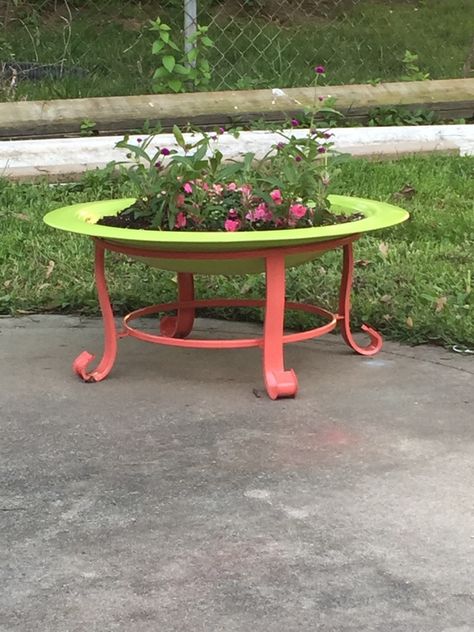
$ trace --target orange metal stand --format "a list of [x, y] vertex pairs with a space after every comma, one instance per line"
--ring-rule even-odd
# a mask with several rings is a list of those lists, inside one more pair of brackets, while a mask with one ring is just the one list
[[[302, 245], [255, 250], [222, 252], [172, 252], [130, 247], [95, 238], [95, 277], [104, 326], [104, 349], [102, 357], [95, 369], [87, 369], [95, 357], [86, 351], [82, 352], [73, 363], [74, 372], [87, 382], [97, 382], [105, 379], [112, 369], [116, 358], [118, 340], [123, 337], [130, 336], [152, 343], [184, 347], [221, 349], [225, 348], [262, 347], [264, 380], [269, 398], [294, 397], [298, 389], [297, 377], [293, 370], [284, 368], [283, 345], [321, 336], [333, 330], [339, 324], [345, 342], [357, 353], [368, 356], [376, 354], [382, 348], [382, 336], [366, 324], [361, 327], [370, 337], [368, 346], [361, 346], [354, 340], [350, 326], [350, 298], [353, 270], [352, 244], [358, 236], [351, 236], [345, 238]], [[260, 258], [265, 260], [266, 288], [265, 300], [251, 299], [221, 299], [199, 300], [195, 299], [192, 273], [178, 273], [178, 297], [176, 302], [160, 304], [136, 310], [123, 318], [123, 330], [117, 333], [105, 277], [105, 249], [138, 257], [193, 260], [212, 259]], [[343, 248], [343, 267], [338, 312], [334, 313], [316, 306], [285, 301], [285, 256], [306, 252], [322, 252], [336, 248]], [[221, 339], [187, 339], [193, 328], [196, 309], [204, 307], [263, 307], [265, 312], [263, 337], [229, 340]], [[303, 332], [284, 334], [284, 317], [286, 309], [300, 310], [327, 318], [324, 325]], [[160, 321], [160, 334], [154, 334], [135, 328], [131, 324], [136, 318], [172, 311], [176, 315], [164, 315]]]

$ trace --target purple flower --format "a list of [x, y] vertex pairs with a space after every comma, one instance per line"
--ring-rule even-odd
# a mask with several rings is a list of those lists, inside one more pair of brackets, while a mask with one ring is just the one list
[[300, 125], [300, 121], [299, 120], [294, 118], [294, 119], [291, 120], [291, 125], [294, 127], [296, 127]]
[[277, 149], [280, 150], [284, 148], [285, 147], [285, 143], [281, 142], [279, 142], [276, 146]]
[[321, 65], [319, 65], [314, 68], [314, 72], [317, 74], [325, 74], [325, 67]]
[[300, 162], [302, 159], [303, 158], [299, 155], [298, 154], [295, 158], [296, 163], [297, 162]]
[[161, 170], [163, 166], [161, 162], [157, 162], [156, 164], [155, 162], [155, 169], [156, 167], [157, 171], [160, 171]]
[[333, 133], [327, 132], [326, 131], [323, 135], [324, 138], [327, 139], [331, 138], [333, 135]]
[[318, 149], [318, 153], [322, 154], [326, 153], [327, 150], [326, 149], [324, 146], [320, 146]]
[[170, 151], [167, 147], [161, 149], [161, 153], [163, 156], [167, 156], [170, 155]]
[[225, 133], [225, 128], [221, 127], [220, 127], [218, 131], [219, 131], [219, 134], [221, 134]]
[[320, 96], [319, 95], [318, 99], [320, 102], [324, 101], [324, 98], [326, 97]]
[[137, 143], [141, 143], [143, 140], [142, 138], [138, 138], [137, 141]]

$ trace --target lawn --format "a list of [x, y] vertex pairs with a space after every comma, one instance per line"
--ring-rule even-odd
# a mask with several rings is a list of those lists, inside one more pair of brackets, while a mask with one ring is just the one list
[[[328, 66], [328, 82], [335, 84], [399, 79], [404, 73], [402, 59], [407, 49], [419, 55], [419, 67], [433, 78], [460, 78], [472, 37], [471, 21], [467, 17], [472, 14], [472, 0], [447, 0], [375, 2], [371, 0], [361, 0], [343, 12], [336, 12], [326, 19], [316, 16], [303, 20], [295, 12], [295, 20], [279, 22], [277, 14], [272, 20], [261, 17], [254, 10], [220, 18], [216, 3], [201, 1], [200, 24], [210, 24], [210, 36], [216, 42], [211, 54], [212, 77], [209, 89], [273, 87], [307, 85], [314, 79], [311, 70], [316, 62]], [[22, 81], [13, 95], [5, 84], [0, 87], [0, 98], [40, 99], [138, 94], [150, 92], [150, 78], [154, 68], [151, 52], [153, 34], [147, 30], [148, 19], [156, 16], [156, 3], [113, 3], [96, 0], [79, 9], [77, 3], [72, 4], [72, 13], [63, 15], [50, 10], [29, 9], [4, 25], [0, 33], [0, 62], [10, 59], [56, 63], [64, 58], [66, 65], [78, 65], [90, 72], [85, 78], [71, 77], [55, 81]], [[174, 25], [174, 32], [178, 37], [182, 20], [181, 12], [168, 8], [182, 3], [164, 2], [159, 12], [163, 19]]]
[[[343, 164], [343, 171], [334, 192], [368, 197], [397, 203], [411, 212], [411, 219], [403, 225], [362, 238], [356, 245], [356, 266], [353, 314], [355, 322], [366, 321], [380, 329], [387, 338], [415, 343], [431, 341], [446, 344], [474, 344], [474, 293], [472, 289], [474, 265], [474, 157], [435, 157], [409, 158], [395, 162], [371, 162], [351, 159]], [[49, 229], [41, 220], [47, 211], [65, 204], [111, 197], [120, 197], [133, 193], [129, 181], [115, 179], [101, 172], [90, 172], [80, 183], [62, 186], [19, 184], [0, 179], [0, 314], [17, 314], [44, 312], [75, 312], [97, 314], [97, 303], [93, 281], [92, 248], [88, 239]], [[110, 286], [114, 306], [118, 313], [146, 304], [169, 300], [175, 296], [176, 284], [173, 275], [152, 270], [115, 253], [109, 256]], [[308, 300], [335, 307], [341, 257], [336, 253], [327, 253], [322, 259], [288, 272], [288, 297], [293, 300]], [[201, 277], [198, 281], [198, 295], [247, 296], [263, 293], [263, 275], [249, 277]], [[295, 328], [306, 324], [305, 315], [295, 314], [287, 323]], [[235, 311], [226, 314], [230, 317], [255, 317], [259, 315]], [[407, 184], [414, 189], [409, 198], [400, 193]]]

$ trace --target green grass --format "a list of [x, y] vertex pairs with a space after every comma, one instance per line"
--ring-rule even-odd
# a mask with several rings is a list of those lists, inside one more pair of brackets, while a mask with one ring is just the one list
[[[435, 341], [446, 344], [474, 344], [474, 293], [472, 289], [474, 266], [474, 157], [430, 157], [378, 163], [359, 160], [347, 160], [335, 192], [369, 197], [393, 202], [395, 194], [408, 184], [417, 190], [412, 199], [397, 202], [411, 212], [411, 219], [403, 225], [362, 238], [356, 245], [355, 291], [353, 298], [353, 322], [366, 321], [379, 328], [388, 338], [414, 343]], [[131, 194], [130, 185], [97, 172], [88, 174], [79, 184], [63, 186], [16, 184], [0, 180], [0, 313], [66, 312], [97, 313], [97, 303], [93, 281], [92, 246], [88, 239], [53, 230], [43, 224], [42, 218], [47, 211], [64, 204]], [[120, 313], [143, 305], [171, 299], [177, 291], [173, 275], [156, 271], [111, 253], [108, 257], [110, 288], [115, 309]], [[329, 253], [313, 263], [288, 271], [288, 295], [290, 299], [313, 301], [330, 307], [335, 306], [340, 268], [340, 254]], [[264, 281], [261, 274], [249, 277], [201, 277], [197, 283], [200, 296], [241, 296], [262, 295]], [[307, 323], [305, 315], [295, 314], [288, 324], [299, 328]], [[228, 317], [242, 317], [244, 312], [227, 312]]]
[[[211, 23], [210, 34], [217, 44], [211, 59], [213, 71], [211, 88], [247, 88], [306, 85], [313, 81], [312, 68], [316, 63], [324, 63], [328, 68], [328, 81], [332, 84], [398, 79], [404, 72], [402, 61], [406, 48], [419, 54], [419, 67], [433, 78], [460, 77], [472, 37], [469, 16], [472, 10], [471, 0], [447, 0], [376, 2], [372, 0], [361, 0], [354, 8], [325, 20], [315, 18], [290, 24], [259, 18], [252, 12], [245, 18], [211, 22], [212, 10], [203, 10], [200, 19], [202, 24]], [[122, 3], [112, 11], [107, 9], [111, 4], [96, 2], [73, 14], [71, 39], [66, 51], [63, 39], [65, 23], [51, 11], [40, 14], [31, 12], [20, 20], [9, 22], [0, 33], [0, 58], [7, 59], [12, 55], [20, 61], [56, 62], [66, 56], [68, 64], [77, 64], [89, 70], [91, 75], [84, 79], [68, 78], [60, 81], [24, 82], [19, 85], [15, 98], [39, 99], [140, 94], [149, 92], [154, 60], [150, 52], [153, 35], [146, 30], [147, 18], [156, 17], [157, 6], [144, 3]], [[181, 26], [181, 18], [169, 11], [159, 10], [163, 18], [175, 24], [178, 31]]]

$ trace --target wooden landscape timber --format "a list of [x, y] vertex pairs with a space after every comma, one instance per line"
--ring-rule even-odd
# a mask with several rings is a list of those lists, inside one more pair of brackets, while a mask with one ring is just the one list
[[141, 129], [147, 120], [152, 125], [160, 123], [166, 131], [174, 124], [183, 125], [190, 123], [207, 128], [224, 125], [241, 125], [258, 118], [274, 121], [281, 121], [287, 116], [296, 116], [306, 108], [313, 105], [318, 96], [335, 97], [337, 109], [349, 118], [363, 123], [372, 109], [378, 107], [384, 108], [402, 106], [414, 109], [422, 108], [434, 111], [443, 119], [474, 118], [474, 78], [441, 80], [334, 86], [298, 88], [178, 94], [108, 97], [43, 101], [29, 101], [0, 103], [0, 138], [7, 139], [79, 135], [81, 124], [86, 120], [93, 121], [99, 134], [120, 133]]

